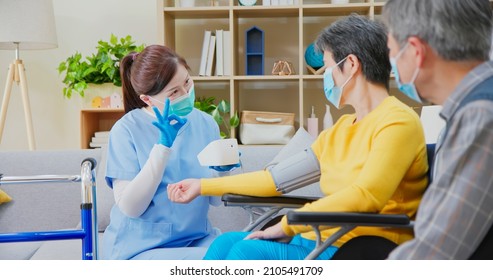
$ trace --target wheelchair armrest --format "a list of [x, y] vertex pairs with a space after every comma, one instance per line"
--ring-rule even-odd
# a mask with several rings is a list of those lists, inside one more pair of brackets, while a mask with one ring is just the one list
[[287, 218], [288, 224], [299, 224], [317, 226], [323, 225], [330, 226], [342, 226], [346, 225], [363, 226], [388, 227], [408, 227], [412, 226], [412, 223], [408, 216], [404, 214], [389, 214], [367, 213], [334, 212], [305, 212], [289, 211], [287, 214]]
[[314, 201], [320, 199], [317, 197], [291, 196], [284, 196], [264, 197], [250, 196], [231, 194], [225, 194], [222, 196], [222, 200], [225, 206], [244, 206], [267, 207], [275, 207], [294, 208], [298, 208], [306, 204]]

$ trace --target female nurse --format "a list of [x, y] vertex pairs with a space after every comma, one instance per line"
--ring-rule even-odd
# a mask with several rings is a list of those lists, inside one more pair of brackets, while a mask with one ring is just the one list
[[218, 199], [205, 196], [199, 198], [188, 204], [177, 204], [170, 201], [167, 196], [167, 184], [191, 177], [211, 177], [211, 169], [199, 165], [197, 155], [208, 143], [220, 138], [218, 126], [211, 116], [194, 108], [195, 95], [193, 82], [188, 71], [189, 67], [185, 60], [168, 47], [157, 45], [147, 46], [141, 53], [130, 53], [121, 60], [120, 70], [122, 85], [125, 114], [111, 129], [109, 141], [106, 177], [107, 184], [113, 189], [115, 204], [111, 211], [110, 223], [104, 233], [102, 257], [106, 259], [201, 259], [213, 239], [218, 235], [218, 231], [212, 227], [207, 217], [209, 204], [220, 204]]

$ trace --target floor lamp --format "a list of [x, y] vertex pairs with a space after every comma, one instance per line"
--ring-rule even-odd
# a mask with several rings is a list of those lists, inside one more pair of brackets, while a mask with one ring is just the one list
[[16, 82], [20, 87], [22, 97], [23, 107], [28, 139], [29, 149], [32, 150], [36, 149], [35, 143], [33, 126], [25, 70], [23, 62], [19, 57], [19, 50], [33, 50], [57, 48], [57, 41], [52, 0], [0, 0], [0, 49], [15, 50], [15, 60], [10, 64], [5, 87], [0, 114], [0, 143], [2, 139], [13, 83]]

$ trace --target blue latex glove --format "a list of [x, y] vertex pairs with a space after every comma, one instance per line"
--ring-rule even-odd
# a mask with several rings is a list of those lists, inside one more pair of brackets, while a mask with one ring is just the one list
[[[214, 170], [218, 172], [225, 172], [232, 171], [237, 168], [240, 167], [241, 167], [241, 159], [238, 163], [229, 165], [217, 166], [209, 166], [209, 168]], [[239, 152], [239, 157], [241, 157], [241, 152]]]
[[214, 170], [218, 172], [224, 172], [231, 171], [241, 166], [240, 163], [236, 163], [238, 164], [225, 165], [221, 166], [209, 166], [209, 168]]
[[[153, 110], [157, 118], [157, 121], [153, 121], [153, 125], [157, 127], [160, 131], [160, 135], [158, 143], [163, 145], [167, 147], [171, 147], [175, 139], [180, 128], [187, 122], [187, 118], [181, 118], [175, 114], [169, 115], [169, 111], [170, 103], [169, 99], [166, 99], [164, 106], [164, 109], [162, 115], [157, 107], [153, 107]], [[172, 120], [177, 121], [171, 124]]]

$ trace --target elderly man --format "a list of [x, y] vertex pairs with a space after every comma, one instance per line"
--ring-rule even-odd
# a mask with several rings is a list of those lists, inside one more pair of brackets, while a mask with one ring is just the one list
[[492, 12], [489, 0], [466, 1], [462, 0], [388, 0], [383, 11], [383, 18], [389, 29], [388, 46], [390, 50], [390, 60], [396, 75], [396, 81], [400, 90], [414, 99], [425, 99], [435, 104], [444, 105], [440, 115], [446, 122], [446, 128], [442, 132], [437, 145], [432, 181], [424, 196], [417, 213], [414, 238], [398, 247], [389, 255], [389, 259], [450, 259], [491, 258], [491, 251], [483, 250], [488, 246], [481, 241], [492, 236], [493, 212], [493, 178], [490, 170], [493, 165], [493, 62], [489, 61], [492, 29]]

